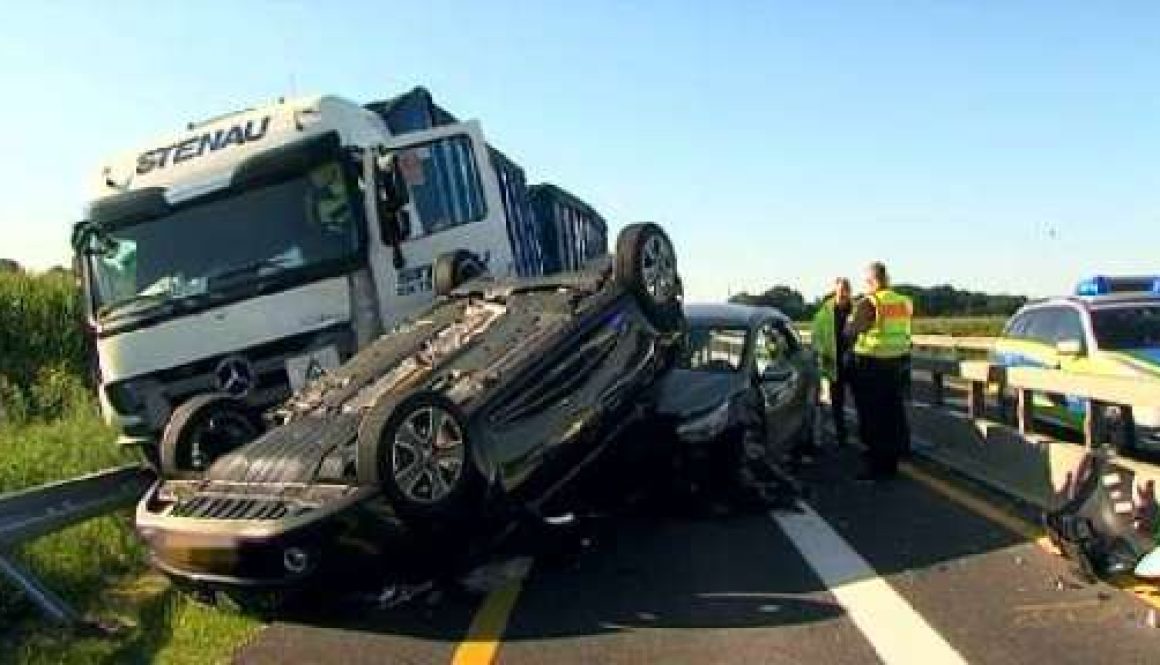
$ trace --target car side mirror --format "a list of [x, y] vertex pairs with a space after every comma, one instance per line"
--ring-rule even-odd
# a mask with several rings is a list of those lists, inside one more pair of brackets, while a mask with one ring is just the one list
[[1056, 344], [1056, 351], [1060, 357], [1070, 358], [1074, 358], [1082, 356], [1084, 351], [1082, 341], [1075, 339], [1060, 340]]

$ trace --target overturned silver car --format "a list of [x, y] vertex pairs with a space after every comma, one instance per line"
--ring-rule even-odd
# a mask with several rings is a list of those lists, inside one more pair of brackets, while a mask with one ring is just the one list
[[431, 309], [377, 340], [339, 369], [310, 384], [273, 413], [275, 425], [247, 444], [237, 443], [256, 435], [256, 425], [225, 397], [206, 397], [182, 412], [166, 432], [161, 451], [163, 476], [137, 506], [137, 526], [159, 570], [188, 585], [225, 591], [290, 586], [354, 565], [351, 556], [386, 557], [416, 540], [455, 543], [523, 515], [536, 515], [582, 471], [607, 453], [618, 433], [649, 414], [648, 387], [675, 362], [684, 326], [675, 253], [667, 235], [656, 224], [636, 224], [619, 234], [615, 255], [592, 263], [583, 271], [526, 280], [493, 280], [465, 252], [440, 257], [434, 272], [439, 299]]

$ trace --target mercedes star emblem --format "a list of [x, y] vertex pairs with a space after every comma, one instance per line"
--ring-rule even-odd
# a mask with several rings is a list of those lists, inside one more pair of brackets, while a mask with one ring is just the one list
[[239, 356], [231, 356], [222, 360], [215, 369], [214, 374], [218, 389], [228, 394], [239, 397], [247, 394], [253, 386], [256, 378], [252, 364], [244, 358]]

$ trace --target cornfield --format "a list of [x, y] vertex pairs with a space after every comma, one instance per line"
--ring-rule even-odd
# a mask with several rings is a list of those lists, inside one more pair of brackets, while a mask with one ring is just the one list
[[76, 408], [91, 408], [90, 390], [84, 385], [89, 361], [82, 327], [77, 290], [70, 274], [57, 271], [42, 274], [0, 273], [0, 421], [17, 422], [60, 418]]

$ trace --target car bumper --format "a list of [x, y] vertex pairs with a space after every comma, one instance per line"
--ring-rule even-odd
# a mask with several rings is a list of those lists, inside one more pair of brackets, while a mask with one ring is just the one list
[[144, 497], [137, 508], [137, 531], [148, 546], [151, 563], [167, 576], [188, 584], [211, 588], [282, 588], [302, 585], [333, 570], [349, 565], [350, 550], [363, 551], [375, 548], [365, 537], [365, 507], [377, 491], [352, 488], [347, 494], [307, 512], [282, 519], [223, 519], [199, 517], [176, 517], [168, 513], [158, 496], [159, 482]]

